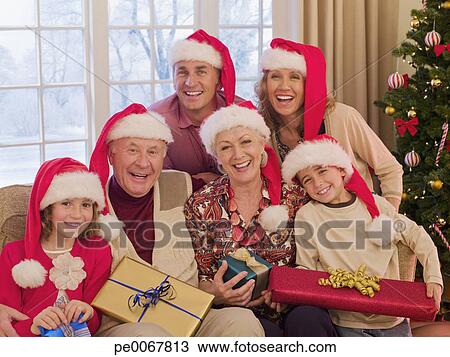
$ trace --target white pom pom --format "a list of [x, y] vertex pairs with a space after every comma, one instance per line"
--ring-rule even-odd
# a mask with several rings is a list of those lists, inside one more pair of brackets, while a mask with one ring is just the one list
[[23, 288], [36, 288], [44, 285], [47, 274], [46, 269], [37, 261], [32, 259], [26, 259], [15, 265], [12, 269], [12, 276], [17, 285]]
[[273, 205], [275, 206], [270, 206], [264, 209], [261, 213], [259, 217], [259, 222], [264, 230], [271, 232], [275, 231], [279, 228], [285, 227], [289, 217], [288, 211], [288, 207], [284, 205]]
[[120, 236], [120, 231], [124, 224], [116, 217], [110, 214], [105, 215], [100, 215], [97, 221], [100, 225], [100, 229], [101, 235], [104, 239], [108, 241], [112, 241], [116, 239]]

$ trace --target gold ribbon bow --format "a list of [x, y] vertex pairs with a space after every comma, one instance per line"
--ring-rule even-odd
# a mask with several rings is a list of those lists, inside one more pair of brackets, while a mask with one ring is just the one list
[[255, 258], [256, 257], [251, 256], [249, 251], [245, 248], [242, 247], [238, 249], [231, 255], [230, 256], [237, 260], [245, 262], [246, 265], [251, 268], [265, 267], [265, 265], [261, 263], [258, 262]]

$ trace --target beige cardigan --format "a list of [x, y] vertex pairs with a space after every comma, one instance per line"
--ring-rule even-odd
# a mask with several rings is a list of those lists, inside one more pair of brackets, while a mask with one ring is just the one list
[[[351, 158], [354, 165], [368, 185], [370, 190], [373, 191], [373, 183], [370, 171], [368, 166], [372, 167], [376, 176], [379, 178], [381, 186], [382, 196], [386, 198], [394, 198], [401, 199], [402, 189], [402, 179], [403, 171], [402, 167], [380, 139], [369, 126], [356, 109], [341, 103], [335, 103], [335, 107], [331, 110], [327, 110], [324, 121], [325, 125], [325, 132], [336, 139], [344, 148]], [[275, 133], [272, 133], [271, 142], [280, 159], [276, 144]]]

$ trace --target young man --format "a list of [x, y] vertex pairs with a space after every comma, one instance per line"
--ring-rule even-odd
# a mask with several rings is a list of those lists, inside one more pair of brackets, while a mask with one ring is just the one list
[[220, 176], [215, 159], [206, 152], [198, 133], [202, 122], [215, 111], [222, 107], [241, 101], [235, 94], [235, 70], [228, 49], [222, 42], [200, 29], [187, 38], [176, 43], [170, 50], [169, 61], [173, 69], [173, 82], [175, 93], [168, 97], [151, 105], [149, 109], [164, 116], [171, 129], [174, 140], [169, 146], [164, 163], [164, 169], [175, 169], [189, 173], [192, 178], [194, 192], [206, 183]]

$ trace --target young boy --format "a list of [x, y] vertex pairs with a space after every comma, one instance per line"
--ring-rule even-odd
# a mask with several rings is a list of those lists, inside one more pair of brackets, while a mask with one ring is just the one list
[[[367, 266], [365, 273], [383, 278], [399, 279], [399, 267], [397, 245], [400, 242], [408, 246], [414, 251], [423, 267], [424, 278], [427, 288], [427, 296], [434, 299], [437, 310], [439, 307], [443, 284], [436, 247], [424, 229], [406, 217], [397, 213], [395, 209], [384, 198], [371, 193], [363, 179], [352, 165], [351, 159], [333, 137], [321, 135], [313, 140], [300, 144], [288, 154], [283, 164], [282, 171], [284, 181], [291, 183], [294, 175], [312, 199], [297, 212], [296, 221], [306, 222], [314, 227], [313, 237], [296, 236], [297, 253], [296, 258], [297, 265], [310, 269], [326, 271], [328, 267], [339, 268], [354, 272], [362, 263]], [[331, 310], [330, 314], [339, 336], [411, 336], [410, 328], [407, 320], [403, 318], [335, 310]], [[377, 231], [378, 235], [367, 236], [369, 231]]]

